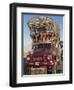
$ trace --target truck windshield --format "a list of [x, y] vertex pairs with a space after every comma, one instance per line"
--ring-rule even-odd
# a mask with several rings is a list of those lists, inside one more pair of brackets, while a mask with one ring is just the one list
[[34, 50], [38, 50], [45, 49], [50, 49], [51, 45], [52, 44], [38, 44], [40, 45], [36, 45], [34, 48]]

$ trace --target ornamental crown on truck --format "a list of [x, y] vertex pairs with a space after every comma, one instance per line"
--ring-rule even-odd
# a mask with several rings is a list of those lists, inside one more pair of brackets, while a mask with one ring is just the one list
[[32, 41], [32, 52], [28, 54], [26, 58], [28, 67], [39, 67], [43, 66], [48, 67], [54, 67], [54, 66], [59, 59], [60, 54], [59, 47], [59, 40], [60, 42], [59, 33], [59, 29], [57, 23], [53, 21], [53, 20], [48, 17], [34, 17], [36, 18], [32, 18], [29, 22], [28, 25], [30, 30], [30, 34]]

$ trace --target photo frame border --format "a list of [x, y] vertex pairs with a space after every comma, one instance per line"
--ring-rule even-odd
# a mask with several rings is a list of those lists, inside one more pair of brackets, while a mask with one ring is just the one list
[[[9, 84], [11, 87], [23, 87], [26, 86], [24, 87], [29, 86], [37, 86], [46, 85], [50, 85], [65, 84], [71, 84], [72, 82], [72, 6], [63, 6], [53, 5], [49, 5], [35, 4], [21, 3], [13, 3], [11, 4], [10, 5], [10, 37], [9, 35], [10, 39], [10, 48], [9, 46], [10, 50], [10, 61], [9, 66], [10, 70], [9, 68], [10, 71]], [[16, 66], [17, 66], [16, 59], [17, 61], [16, 53], [17, 49], [16, 51], [17, 47], [17, 42], [16, 44], [17, 40], [17, 33], [16, 26], [17, 28], [16, 24], [17, 26], [16, 22], [17, 24], [16, 20], [17, 21], [16, 19], [17, 15], [16, 11], [17, 7], [22, 7], [26, 8], [24, 7], [38, 8], [42, 8], [53, 9], [68, 10], [69, 10], [69, 17], [70, 15], [69, 19], [70, 17], [69, 32], [69, 37], [70, 35], [69, 40], [69, 51], [70, 49], [69, 56], [69, 80], [63, 81], [55, 81], [49, 82], [45, 81], [47, 82], [42, 82], [28, 83], [20, 83], [18, 84], [16, 83], [17, 79], [17, 74], [16, 69], [17, 71]]]

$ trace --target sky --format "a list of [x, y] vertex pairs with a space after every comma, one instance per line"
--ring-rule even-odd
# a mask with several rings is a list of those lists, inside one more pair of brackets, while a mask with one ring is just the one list
[[60, 32], [60, 40], [63, 40], [63, 16], [61, 15], [40, 15], [36, 14], [38, 15], [34, 14], [23, 14], [22, 17], [23, 21], [22, 19], [23, 25], [23, 45], [24, 43], [23, 47], [24, 45], [24, 50], [27, 50], [29, 46], [29, 49], [32, 48], [30, 46], [32, 43], [32, 41], [30, 35], [30, 31], [28, 25], [29, 22], [33, 17], [46, 16], [50, 18], [58, 24]]

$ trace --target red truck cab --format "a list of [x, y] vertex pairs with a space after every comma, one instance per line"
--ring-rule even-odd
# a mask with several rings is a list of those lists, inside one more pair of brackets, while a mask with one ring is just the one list
[[56, 55], [53, 55], [53, 53], [46, 49], [45, 50], [41, 50], [35, 51], [31, 54], [27, 55], [26, 59], [27, 61], [27, 65], [30, 67], [39, 67], [44, 66], [49, 67], [53, 67], [55, 63], [56, 57]]

